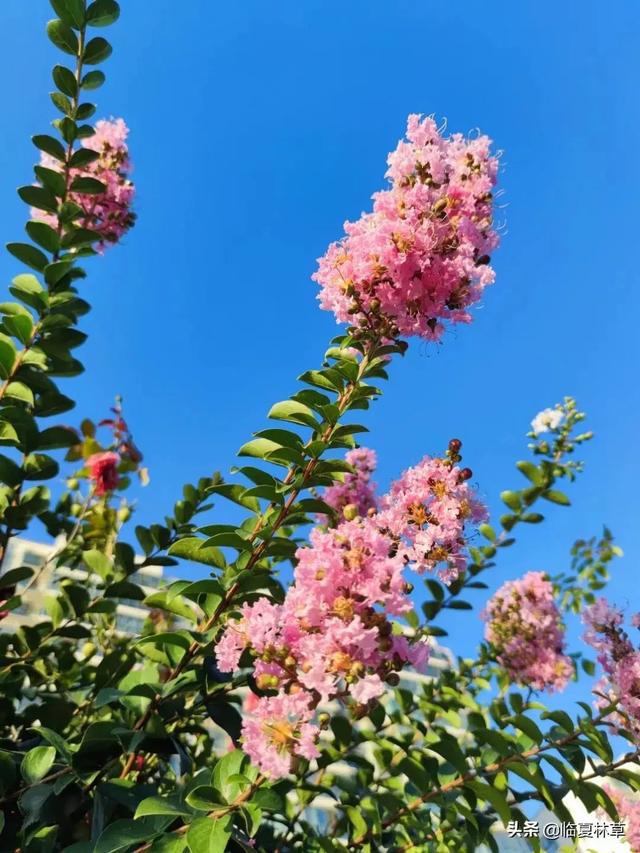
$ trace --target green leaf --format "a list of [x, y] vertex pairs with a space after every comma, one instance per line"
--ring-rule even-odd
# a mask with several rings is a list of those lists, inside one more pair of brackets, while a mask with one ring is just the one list
[[196, 818], [191, 824], [187, 833], [187, 843], [191, 853], [223, 853], [231, 834], [232, 817], [226, 815], [216, 820], [206, 817]]
[[224, 804], [220, 802], [221, 798], [220, 794], [214, 788], [209, 785], [199, 785], [189, 792], [185, 798], [187, 803], [194, 809], [201, 811], [211, 811], [215, 809], [224, 809]]
[[[149, 853], [184, 853], [187, 849], [187, 843], [184, 835], [166, 834], [155, 839], [150, 849]], [[65, 853], [72, 853], [72, 851], [65, 851]]]
[[500, 497], [503, 502], [514, 512], [519, 512], [521, 508], [521, 500], [520, 495], [516, 492], [507, 490], [501, 492]]
[[521, 518], [522, 521], [526, 523], [534, 523], [534, 524], [542, 522], [544, 520], [544, 516], [539, 513], [525, 513]]
[[69, 98], [57, 91], [50, 93], [50, 97], [53, 103], [60, 112], [67, 116], [71, 116], [74, 108]]
[[72, 428], [61, 426], [54, 426], [44, 430], [39, 434], [38, 443], [38, 448], [42, 450], [63, 449], [71, 447], [78, 443], [78, 436]]
[[64, 162], [66, 158], [66, 152], [60, 141], [49, 135], [44, 135], [34, 135], [32, 138], [34, 145], [41, 150], [49, 154], [59, 161]]
[[98, 70], [92, 70], [84, 76], [81, 82], [81, 88], [88, 90], [93, 90], [101, 87], [104, 83], [106, 78], [103, 72]]
[[51, 41], [61, 50], [71, 55], [78, 56], [79, 46], [77, 37], [71, 28], [61, 20], [56, 19], [51, 21], [47, 25], [47, 33]]
[[263, 784], [254, 794], [251, 801], [264, 810], [278, 812], [285, 808], [283, 799], [275, 790], [267, 788]]
[[33, 405], [34, 401], [34, 396], [32, 391], [28, 386], [21, 382], [12, 382], [6, 387], [4, 396], [20, 401], [29, 405]]
[[124, 819], [117, 820], [107, 826], [99, 837], [97, 842], [92, 853], [122, 853], [144, 842], [148, 842], [160, 832], [157, 821], [151, 816], [137, 821]]
[[506, 799], [506, 795], [500, 791], [495, 787], [476, 780], [474, 780], [466, 784], [470, 789], [481, 798], [491, 804], [505, 825], [511, 820], [511, 811]]
[[550, 719], [565, 729], [568, 733], [572, 733], [574, 730], [574, 724], [570, 716], [564, 711], [556, 710], [558, 711], [548, 711], [541, 714], [542, 719]]
[[29, 750], [22, 761], [20, 768], [23, 779], [27, 785], [33, 785], [45, 776], [52, 766], [56, 755], [56, 750], [51, 746], [39, 746]]
[[[45, 254], [38, 249], [30, 244], [18, 243], [9, 243], [6, 248], [11, 254], [23, 263], [32, 268], [40, 272], [46, 267], [49, 261]], [[42, 188], [35, 187], [32, 189], [37, 190]]]
[[25, 457], [23, 464], [26, 479], [33, 480], [49, 479], [56, 476], [59, 471], [59, 465], [53, 458], [45, 454], [39, 453], [31, 453]]
[[152, 608], [158, 608], [173, 613], [186, 619], [192, 622], [197, 622], [197, 615], [186, 603], [175, 597], [172, 601], [167, 600], [167, 591], [162, 591], [147, 596], [144, 600], [145, 605]]
[[101, 194], [105, 192], [106, 188], [105, 184], [95, 178], [87, 177], [76, 177], [71, 184], [71, 190], [78, 193], [89, 194]]
[[40, 311], [44, 308], [48, 307], [48, 297], [46, 292], [36, 277], [31, 274], [22, 274], [15, 277], [12, 281], [12, 285], [9, 289], [12, 294], [17, 298]]
[[52, 76], [55, 84], [61, 92], [71, 97], [76, 97], [78, 90], [78, 83], [75, 76], [71, 70], [64, 66], [56, 65], [53, 69]]
[[466, 773], [469, 768], [466, 762], [465, 757], [456, 740], [452, 737], [444, 734], [438, 742], [428, 744], [428, 748], [438, 753], [461, 773]]
[[145, 591], [138, 585], [127, 581], [119, 581], [108, 586], [103, 593], [105, 598], [121, 598], [142, 601], [146, 595]]
[[286, 400], [273, 405], [268, 414], [269, 419], [283, 420], [316, 428], [318, 424], [311, 409], [302, 403], [294, 400]]
[[548, 490], [542, 493], [542, 497], [548, 500], [557, 504], [565, 506], [569, 506], [570, 502], [569, 498], [561, 491], [557, 490]]
[[533, 463], [529, 461], [518, 461], [515, 466], [536, 486], [544, 486], [544, 476], [541, 470]]
[[95, 0], [95, 2], [91, 3], [87, 9], [86, 18], [88, 25], [95, 27], [101, 27], [110, 25], [118, 19], [120, 12], [120, 8], [118, 4], [115, 0]]
[[26, 225], [26, 229], [29, 236], [33, 241], [37, 243], [49, 252], [52, 253], [56, 252], [59, 248], [60, 243], [58, 235], [54, 229], [49, 225], [43, 222], [33, 221], [29, 221]]
[[90, 571], [94, 572], [104, 579], [108, 574], [112, 573], [113, 570], [111, 561], [103, 553], [96, 549], [92, 549], [83, 553], [82, 557], [84, 562]]
[[171, 815], [177, 817], [186, 816], [191, 814], [190, 810], [181, 805], [176, 797], [158, 796], [151, 796], [141, 801], [135, 812], [134, 819], [152, 815]]
[[218, 548], [212, 547], [203, 547], [205, 541], [194, 536], [178, 540], [170, 547], [168, 553], [172, 556], [224, 569], [226, 565], [225, 557]]
[[298, 450], [302, 449], [303, 443], [301, 437], [296, 433], [289, 430], [281, 429], [265, 429], [255, 433], [256, 437], [263, 438], [273, 441], [283, 447], [289, 447]]
[[98, 64], [108, 58], [112, 52], [112, 48], [108, 41], [101, 37], [97, 37], [92, 39], [86, 44], [83, 55], [84, 63], [89, 65]]
[[354, 828], [356, 837], [362, 836], [367, 833], [368, 827], [366, 822], [359, 809], [353, 806], [347, 806], [345, 809], [347, 816]]
[[0, 443], [17, 444], [19, 443], [19, 437], [14, 427], [8, 422], [0, 419]]
[[584, 658], [581, 662], [582, 669], [587, 675], [592, 676], [595, 674], [595, 665], [593, 661]]
[[478, 528], [479, 532], [488, 540], [493, 543], [495, 543], [497, 538], [495, 531], [492, 526], [486, 523], [482, 523]]
[[75, 151], [71, 158], [70, 163], [73, 168], [82, 168], [94, 162], [100, 156], [98, 152], [88, 148], [80, 148]]
[[244, 444], [237, 452], [237, 456], [248, 456], [258, 458], [265, 458], [265, 455], [275, 450], [279, 450], [281, 446], [275, 442], [262, 438], [258, 438]]
[[50, 0], [51, 4], [59, 18], [72, 27], [79, 29], [84, 25], [84, 4], [83, 0]]
[[26, 566], [22, 566], [10, 570], [4, 573], [0, 579], [1, 586], [11, 586], [29, 578], [33, 576], [34, 572], [34, 569]]
[[521, 714], [517, 714], [513, 719], [513, 725], [533, 740], [536, 744], [540, 744], [543, 739], [543, 734], [533, 720]]
[[242, 486], [238, 484], [234, 484], [224, 483], [211, 486], [207, 493], [214, 494], [219, 494], [228, 499], [244, 507], [249, 509], [253, 512], [258, 512], [260, 507], [258, 501], [254, 498], [245, 496], [246, 489]]
[[16, 348], [10, 339], [4, 335], [0, 335], [0, 379], [6, 380], [10, 376], [16, 357]]
[[247, 760], [245, 755], [239, 748], [225, 754], [215, 765], [212, 780], [213, 785], [221, 794], [226, 802], [231, 802], [242, 791], [246, 784], [239, 783], [233, 779], [240, 773]]
[[56, 197], [62, 197], [66, 191], [66, 182], [63, 174], [57, 170], [37, 165], [33, 168], [37, 178], [46, 189]]
[[87, 102], [81, 104], [77, 107], [75, 116], [78, 121], [85, 120], [89, 118], [94, 115], [96, 111], [96, 107], [94, 104]]

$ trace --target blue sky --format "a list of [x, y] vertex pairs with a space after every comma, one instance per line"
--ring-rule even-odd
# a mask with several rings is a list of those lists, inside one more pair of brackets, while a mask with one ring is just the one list
[[[73, 385], [78, 417], [101, 417], [116, 393], [124, 395], [126, 414], [151, 471], [152, 485], [142, 493], [138, 519], [147, 523], [160, 518], [178, 496], [182, 483], [233, 464], [235, 451], [264, 421], [269, 405], [296, 390], [295, 376], [319, 363], [327, 340], [337, 331], [331, 316], [317, 309], [312, 275], [317, 258], [382, 185], [386, 153], [397, 144], [409, 112], [436, 113], [458, 132], [481, 127], [502, 150], [506, 235], [494, 258], [498, 276], [471, 325], [450, 333], [441, 348], [414, 342], [370, 416], [368, 443], [379, 452], [381, 486], [427, 452], [439, 453], [453, 435], [464, 440], [465, 461], [492, 510], [499, 512], [498, 492], [522, 482], [512, 463], [525, 455], [527, 427], [534, 413], [571, 393], [585, 410], [598, 437], [584, 452], [588, 468], [572, 491], [573, 512], [549, 505], [548, 523], [525, 530], [491, 579], [492, 585], [531, 569], [562, 570], [574, 538], [593, 535], [606, 521], [627, 553], [616, 569], [611, 596], [638, 608], [640, 529], [637, 513], [638, 356], [638, 277], [635, 257], [640, 141], [637, 101], [640, 7], [632, 0], [583, 6], [528, 0], [485, 4], [380, 0], [216, 3], [124, 2], [122, 20], [109, 31], [115, 54], [106, 66], [108, 84], [98, 92], [98, 116], [124, 116], [131, 129], [139, 222], [121, 245], [91, 264], [85, 292], [95, 309], [83, 325], [90, 337], [81, 354], [88, 370]], [[4, 132], [0, 136], [0, 223], [5, 240], [21, 239], [25, 209], [13, 190], [32, 179], [31, 134], [45, 132], [55, 112], [49, 101], [50, 69], [60, 57], [42, 33], [50, 12], [46, 0], [4, 0], [1, 13]], [[456, 649], [471, 650], [468, 622], [453, 626]], [[4, 250], [0, 262], [5, 282], [19, 269]]]

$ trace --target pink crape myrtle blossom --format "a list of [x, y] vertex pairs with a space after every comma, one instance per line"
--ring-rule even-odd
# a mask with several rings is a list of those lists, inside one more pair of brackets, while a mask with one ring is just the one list
[[374, 451], [365, 447], [361, 447], [349, 451], [345, 457], [346, 461], [355, 468], [355, 472], [345, 474], [344, 482], [338, 482], [326, 488], [322, 496], [323, 500], [337, 511], [338, 515], [347, 517], [364, 516], [371, 511], [375, 511], [377, 505], [375, 484], [371, 479], [377, 463], [377, 458]]
[[291, 770], [293, 756], [299, 756], [309, 759], [316, 758], [319, 754], [316, 742], [320, 729], [308, 721], [314, 716], [309, 706], [309, 695], [301, 692], [290, 695], [282, 693], [272, 697], [263, 697], [253, 703], [251, 712], [245, 719], [243, 726], [243, 742], [245, 751], [263, 774], [271, 778], [277, 778], [287, 775]]
[[95, 486], [95, 494], [98, 496], [103, 496], [117, 487], [119, 477], [118, 472], [118, 466], [120, 459], [119, 454], [109, 451], [94, 454], [87, 459], [86, 464], [89, 470], [89, 475]]
[[[426, 641], [409, 642], [405, 637], [396, 635], [390, 617], [404, 615], [411, 607], [403, 574], [405, 564], [392, 539], [380, 531], [370, 517], [345, 521], [333, 529], [314, 528], [310, 535], [310, 546], [297, 549], [294, 581], [280, 605], [264, 599], [243, 606], [240, 619], [229, 622], [215, 650], [220, 670], [235, 671], [246, 648], [254, 658], [254, 675], [258, 689], [278, 691], [276, 698], [291, 699], [311, 710], [303, 720], [308, 723], [319, 705], [335, 698], [363, 709], [384, 692], [385, 684], [398, 684], [397, 671], [409, 664], [423, 669], [429, 656]], [[256, 711], [242, 723], [246, 750], [266, 774], [275, 777], [288, 771], [291, 754], [302, 755], [300, 742], [310, 748], [310, 729], [301, 730], [300, 737], [283, 737], [274, 753], [273, 730], [257, 724], [261, 714]], [[273, 703], [263, 707], [271, 713]]]
[[490, 600], [481, 616], [486, 621], [485, 638], [491, 644], [499, 662], [514, 682], [540, 690], [546, 689], [550, 692], [563, 690], [574, 671], [571, 660], [564, 652], [564, 629], [558, 609], [554, 600], [552, 583], [540, 572], [528, 572], [521, 579], [505, 583]]
[[[129, 131], [123, 119], [100, 120], [96, 122], [94, 135], [81, 141], [83, 147], [99, 153], [97, 158], [86, 165], [70, 169], [70, 179], [91, 178], [99, 180], [105, 187], [104, 192], [98, 193], [68, 192], [67, 200], [78, 205], [82, 211], [77, 223], [97, 234], [97, 247], [99, 251], [118, 242], [125, 233], [133, 226], [135, 219], [132, 206], [135, 189], [130, 177], [132, 167], [126, 141]], [[43, 152], [41, 158], [41, 166], [61, 172], [62, 162]], [[54, 227], [58, 225], [56, 215], [33, 209], [32, 218], [47, 222]]]
[[465, 547], [466, 538], [465, 527], [469, 522], [476, 523], [486, 519], [486, 510], [466, 481], [473, 475], [469, 469], [461, 469], [452, 463], [459, 458], [460, 441], [453, 439], [446, 459], [426, 457], [417, 465], [407, 470], [390, 488], [380, 501], [380, 511], [375, 518], [377, 526], [387, 531], [398, 541], [399, 552], [405, 562], [411, 562], [416, 572], [436, 571], [443, 581], [449, 584], [466, 566]]
[[[603, 677], [594, 689], [598, 707], [603, 708], [611, 704], [617, 704], [617, 709], [609, 715], [609, 721], [613, 727], [631, 731], [640, 744], [640, 652], [631, 641], [623, 626], [624, 619], [622, 611], [611, 605], [604, 598], [600, 598], [583, 612], [583, 620], [587, 627], [584, 637], [585, 641], [598, 652], [598, 660], [604, 671]], [[632, 619], [632, 624], [637, 627], [635, 615]]]
[[[438, 570], [443, 579], [452, 580], [465, 565], [464, 551], [467, 522], [483, 520], [487, 513], [468, 483], [472, 471], [459, 468], [461, 441], [452, 438], [444, 458], [427, 458], [404, 474], [378, 503], [370, 478], [375, 466], [375, 454], [366, 448], [350, 451], [346, 457], [356, 470], [353, 478], [327, 491], [334, 506], [343, 508], [343, 519], [334, 527], [315, 527], [309, 535], [309, 545], [297, 550], [293, 581], [281, 604], [262, 598], [241, 608], [240, 618], [229, 621], [215, 648], [219, 669], [233, 673], [247, 651], [252, 659], [255, 684], [259, 691], [275, 691], [278, 697], [302, 696], [312, 712], [333, 699], [352, 707], [356, 716], [367, 711], [388, 686], [399, 683], [398, 672], [408, 665], [424, 671], [430, 651], [425, 638], [410, 640], [398, 631], [394, 620], [413, 609], [409, 597], [413, 587], [403, 577], [408, 568]], [[290, 766], [285, 753], [296, 754], [296, 738], [283, 738], [275, 760], [272, 741], [256, 723], [253, 711], [253, 722], [243, 724], [243, 737], [251, 739], [253, 752], [263, 772], [275, 776]], [[349, 505], [358, 510], [352, 514], [344, 511]], [[262, 738], [264, 755], [256, 744]]]
[[625, 839], [632, 853], [640, 853], [640, 799], [637, 794], [630, 796], [619, 789], [605, 783], [603, 788], [615, 805], [621, 820], [626, 823], [626, 830]]
[[320, 286], [319, 300], [322, 308], [333, 311], [338, 322], [346, 322], [391, 338], [403, 335], [439, 340], [447, 323], [471, 322], [468, 308], [479, 300], [485, 287], [495, 280], [489, 257], [500, 241], [493, 227], [493, 194], [499, 163], [490, 152], [491, 141], [485, 135], [466, 140], [460, 133], [444, 137], [432, 117], [408, 116], [407, 136], [388, 157], [390, 187], [373, 195], [373, 212], [363, 214], [358, 221], [345, 223], [346, 236], [329, 247], [313, 277]]

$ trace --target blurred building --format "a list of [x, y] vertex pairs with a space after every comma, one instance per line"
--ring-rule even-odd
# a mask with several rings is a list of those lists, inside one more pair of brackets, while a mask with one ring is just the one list
[[[69, 568], [46, 563], [55, 545], [45, 544], [14, 536], [10, 541], [3, 567], [3, 572], [23, 566], [36, 570], [31, 579], [17, 585], [17, 595], [28, 586], [21, 605], [0, 622], [0, 631], [14, 631], [22, 625], [32, 625], [46, 616], [45, 601], [47, 597], [58, 595], [59, 580], [70, 579], [86, 586], [91, 595], [98, 595], [97, 583], [101, 579], [83, 568]], [[117, 603], [116, 616], [116, 629], [124, 634], [141, 635], [143, 624], [150, 610], [139, 601], [122, 599]], [[163, 580], [162, 568], [158, 566], [144, 566], [126, 579], [140, 586], [148, 596], [157, 591]]]

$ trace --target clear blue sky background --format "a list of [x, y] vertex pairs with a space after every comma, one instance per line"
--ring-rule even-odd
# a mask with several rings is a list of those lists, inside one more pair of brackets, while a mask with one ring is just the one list
[[[340, 235], [343, 219], [357, 217], [383, 182], [386, 155], [402, 134], [408, 112], [434, 113], [462, 132], [480, 126], [502, 148], [507, 231], [495, 261], [498, 283], [488, 291], [473, 325], [449, 334], [442, 348], [414, 343], [370, 417], [370, 444], [379, 452], [381, 486], [427, 452], [440, 452], [450, 437], [459, 436], [481, 492], [497, 514], [499, 490], [522, 483], [513, 463], [525, 453], [527, 428], [533, 414], [569, 393], [577, 397], [598, 437], [586, 450], [587, 471], [572, 491], [573, 512], [549, 504], [548, 523], [519, 532], [519, 541], [492, 575], [493, 585], [532, 568], [556, 572], [566, 566], [570, 543], [610, 525], [627, 555], [615, 568], [612, 596], [638, 609], [638, 342], [637, 200], [640, 195], [640, 123], [638, 115], [640, 8], [634, 0], [584, 5], [535, 0], [447, 3], [422, 0], [322, 0], [226, 3], [124, 0], [122, 20], [109, 31], [115, 54], [105, 68], [109, 82], [98, 94], [100, 116], [124, 116], [131, 129], [139, 223], [121, 245], [91, 265], [85, 291], [95, 308], [83, 325], [90, 339], [81, 352], [88, 371], [73, 384], [78, 416], [100, 417], [118, 392], [150, 469], [153, 484], [142, 494], [138, 519], [151, 523], [171, 506], [184, 482], [232, 464], [235, 450], [264, 422], [269, 405], [294, 391], [296, 374], [319, 363], [325, 343], [337, 331], [331, 316], [318, 310], [310, 276], [328, 243]], [[45, 0], [4, 0], [1, 11], [4, 130], [0, 136], [0, 223], [5, 240], [21, 239], [25, 209], [13, 190], [32, 179], [31, 133], [44, 132], [55, 113], [49, 101], [50, 68], [60, 57], [42, 33], [50, 12]], [[455, 648], [469, 653], [481, 627], [466, 613], [453, 629]], [[3, 250], [0, 269], [6, 282], [18, 266]]]

